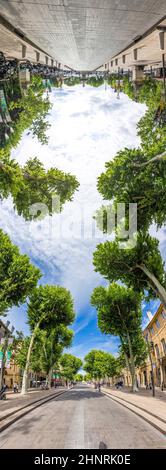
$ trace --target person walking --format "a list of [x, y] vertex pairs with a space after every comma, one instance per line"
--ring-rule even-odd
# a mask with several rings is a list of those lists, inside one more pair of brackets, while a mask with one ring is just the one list
[[14, 383], [13, 387], [14, 393], [17, 393], [18, 389], [17, 391], [17, 383]]

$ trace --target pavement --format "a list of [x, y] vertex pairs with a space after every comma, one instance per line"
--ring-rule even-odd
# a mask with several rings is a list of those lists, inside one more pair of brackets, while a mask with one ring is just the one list
[[166, 393], [156, 389], [156, 395], [154, 398], [152, 395], [152, 391], [142, 389], [135, 393], [131, 393], [130, 388], [117, 389], [106, 387], [102, 387], [103, 394], [105, 393], [117, 402], [120, 403], [143, 418], [154, 426], [162, 432], [166, 434]]
[[133, 41], [144, 33], [155, 24], [160, 22], [165, 13], [165, 0], [128, 0], [124, 1], [120, 0], [90, 0], [86, 1], [76, 0], [0, 0], [1, 14], [4, 18], [28, 38], [58, 61], [74, 69], [81, 70], [93, 70], [105, 63], [112, 57], [128, 46]]
[[54, 388], [50, 390], [44, 390], [36, 389], [38, 390], [33, 389], [29, 390], [27, 394], [23, 395], [19, 393], [7, 392], [7, 399], [5, 400], [1, 400], [0, 403], [0, 422], [8, 415], [22, 409], [28, 405], [32, 405], [34, 403], [38, 400], [45, 398], [50, 397], [55, 394], [65, 390], [65, 388], [63, 387], [57, 387], [56, 389]]
[[120, 404], [111, 399], [105, 395], [85, 385], [79, 385], [49, 402], [34, 410], [13, 424], [1, 433], [1, 439], [0, 448], [3, 449], [72, 449], [131, 449], [166, 448], [166, 439], [159, 431]]
[[[7, 58], [16, 58], [19, 60], [28, 60], [33, 62], [37, 62], [37, 56], [39, 62], [46, 65], [46, 56], [48, 61], [48, 65], [51, 65], [51, 61], [52, 57], [44, 51], [43, 51], [38, 47], [26, 38], [23, 34], [19, 35], [19, 31], [16, 30], [6, 23], [4, 19], [0, 15], [0, 51], [2, 51]], [[54, 61], [54, 65], [56, 65], [55, 63]]]

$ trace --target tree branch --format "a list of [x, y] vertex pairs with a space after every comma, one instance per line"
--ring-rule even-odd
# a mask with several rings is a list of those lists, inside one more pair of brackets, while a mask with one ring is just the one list
[[143, 163], [139, 164], [135, 163], [134, 166], [139, 168], [144, 167], [152, 163], [164, 160], [166, 159], [166, 153], [165, 150], [162, 154], [158, 155], [157, 155], [149, 160]]

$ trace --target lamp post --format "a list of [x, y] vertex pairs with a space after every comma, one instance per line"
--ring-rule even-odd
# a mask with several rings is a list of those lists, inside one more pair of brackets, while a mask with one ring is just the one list
[[151, 371], [152, 387], [152, 394], [154, 398], [155, 396], [155, 388], [154, 375], [154, 371], [152, 357], [151, 353], [154, 349], [154, 345], [152, 341], [149, 341], [149, 331], [148, 333], [147, 343], [148, 347], [148, 351], [151, 367]]
[[162, 56], [162, 60], [163, 72], [163, 80], [164, 94], [165, 102], [166, 100], [166, 81], [165, 66], [165, 55], [163, 52]]

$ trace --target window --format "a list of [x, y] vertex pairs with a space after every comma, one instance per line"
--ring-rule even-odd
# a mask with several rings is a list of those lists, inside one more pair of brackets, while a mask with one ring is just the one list
[[113, 67], [113, 61], [111, 61], [111, 67]]
[[166, 355], [166, 343], [164, 338], [161, 340], [162, 348], [164, 355]]
[[161, 315], [164, 320], [166, 320], [166, 312], [164, 311], [162, 311]]
[[118, 65], [118, 59], [115, 59], [115, 65]]
[[150, 330], [151, 335], [155, 334], [154, 333], [154, 329], [153, 326]]
[[158, 345], [156, 343], [155, 348], [157, 358], [159, 358], [159, 356], [160, 354]]
[[160, 328], [160, 324], [158, 319], [157, 318], [156, 323], [157, 328]]

